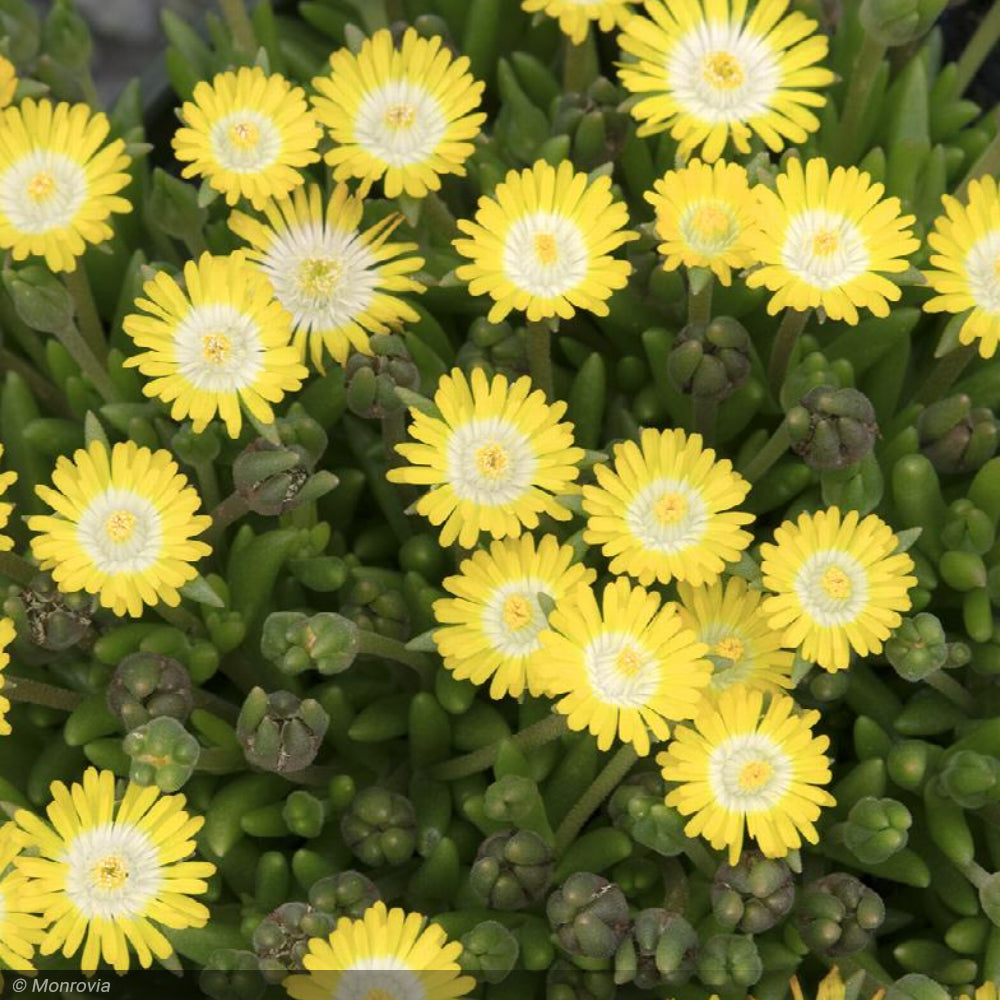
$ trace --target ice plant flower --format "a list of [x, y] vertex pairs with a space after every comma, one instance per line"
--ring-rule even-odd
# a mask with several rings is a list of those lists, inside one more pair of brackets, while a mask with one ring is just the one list
[[184, 163], [183, 178], [202, 177], [233, 206], [243, 197], [259, 210], [269, 198], [281, 198], [305, 182], [300, 170], [321, 158], [316, 150], [322, 133], [300, 87], [294, 87], [280, 74], [268, 74], [256, 66], [217, 74], [210, 83], [202, 80], [194, 88], [191, 100], [184, 103], [179, 114], [184, 124], [176, 131], [172, 143], [176, 158]]
[[[834, 966], [818, 985], [815, 1000], [846, 1000], [847, 992], [845, 983], [838, 969]], [[793, 977], [790, 982], [790, 986], [793, 1000], [807, 1000], [797, 978]], [[992, 994], [988, 993], [981, 996], [977, 993], [976, 1000], [996, 1000], [995, 989]], [[885, 991], [880, 989], [870, 997], [870, 1000], [880, 1000], [885, 995]], [[968, 997], [963, 997], [959, 1000], [973, 1000]]]
[[582, 45], [592, 25], [602, 31], [611, 31], [624, 25], [632, 15], [631, 4], [634, 0], [522, 0], [522, 8], [529, 13], [541, 12], [557, 20], [561, 31], [568, 36], [574, 45]]
[[535, 672], [546, 694], [557, 699], [554, 709], [565, 716], [571, 730], [592, 732], [601, 750], [610, 748], [615, 738], [632, 745], [639, 756], [649, 754], [651, 741], [665, 741], [670, 735], [669, 722], [690, 719], [695, 714], [712, 669], [705, 657], [709, 648], [685, 627], [672, 607], [661, 604], [659, 596], [620, 578], [604, 587], [600, 603], [591, 587], [577, 587], [557, 603], [550, 616], [549, 629], [541, 634], [542, 649]]
[[119, 972], [128, 971], [132, 950], [143, 968], [150, 967], [153, 957], [166, 960], [174, 951], [157, 924], [173, 929], [204, 927], [210, 914], [206, 906], [190, 897], [207, 892], [207, 880], [216, 868], [209, 862], [187, 860], [195, 851], [194, 837], [205, 821], [186, 812], [184, 795], [162, 795], [155, 786], [143, 787], [129, 782], [121, 799], [116, 802], [114, 773], [90, 768], [69, 788], [58, 780], [51, 785], [52, 801], [47, 807], [48, 823], [24, 808], [13, 819], [26, 833], [38, 856], [20, 856], [15, 864], [30, 881], [30, 888], [42, 894], [38, 904], [48, 928], [38, 950], [45, 956], [60, 950], [67, 959], [83, 948], [80, 964], [83, 972], [95, 971], [101, 958]]
[[18, 82], [15, 66], [6, 58], [0, 55], [0, 108], [4, 108], [12, 102], [17, 88]]
[[[18, 477], [16, 472], [10, 470], [0, 473], [0, 551], [10, 550], [13, 546], [13, 540], [2, 532], [8, 525], [10, 516], [13, 510], [13, 504], [3, 501], [2, 498], [10, 486], [17, 481]], [[0, 459], [2, 459], [4, 451], [2, 444], [0, 444]]]
[[983, 358], [992, 358], [1000, 341], [1000, 189], [994, 177], [987, 175], [969, 182], [967, 199], [964, 203], [949, 195], [944, 195], [942, 200], [945, 212], [935, 220], [934, 229], [927, 237], [933, 252], [929, 259], [934, 269], [923, 272], [928, 284], [936, 294], [923, 305], [927, 312], [968, 313], [959, 333], [960, 343], [968, 345], [978, 342], [978, 351]]
[[[15, 628], [13, 620], [7, 617], [0, 617], [0, 691], [1, 693], [6, 681], [2, 673], [10, 661], [10, 657], [7, 649], [15, 638]], [[0, 730], [0, 735], [10, 735], [11, 727], [5, 716], [10, 708], [10, 701], [0, 693]], [[0, 864], [0, 873], [4, 866]]]
[[745, 167], [719, 160], [710, 165], [695, 159], [681, 169], [667, 172], [645, 196], [656, 212], [655, 231], [661, 242], [658, 249], [664, 258], [663, 270], [672, 271], [682, 266], [710, 268], [723, 285], [729, 286], [733, 270], [742, 270], [754, 263], [746, 242], [746, 233], [756, 222], [755, 200], [751, 192]]
[[566, 411], [566, 402], [547, 403], [543, 391], [533, 390], [528, 376], [511, 383], [500, 373], [489, 382], [481, 369], [474, 369], [469, 379], [457, 368], [441, 378], [434, 399], [440, 418], [413, 409], [410, 436], [416, 440], [398, 445], [397, 452], [411, 464], [388, 471], [392, 482], [431, 487], [418, 501], [415, 510], [441, 529], [440, 543], [446, 547], [456, 541], [465, 548], [472, 548], [483, 531], [495, 538], [520, 535], [523, 528], [535, 529], [542, 514], [567, 521], [572, 513], [557, 497], [573, 491], [584, 451], [573, 444], [573, 425], [560, 421]]
[[63, 592], [98, 593], [101, 605], [121, 615], [141, 616], [144, 605], [165, 604], [176, 607], [180, 601], [178, 589], [197, 575], [193, 564], [212, 551], [208, 545], [195, 538], [210, 526], [210, 517], [196, 513], [202, 501], [168, 451], [138, 447], [134, 442], [116, 443], [110, 451], [98, 440], [75, 452], [72, 460], [61, 455], [52, 476], [53, 487], [38, 485], [35, 492], [55, 513], [28, 517], [32, 551]]
[[764, 286], [774, 294], [768, 304], [768, 313], [773, 315], [786, 307], [800, 312], [821, 307], [829, 318], [857, 324], [862, 307], [879, 317], [889, 316], [889, 303], [900, 300], [900, 287], [883, 275], [905, 272], [909, 265], [907, 257], [920, 246], [913, 234], [914, 215], [902, 215], [898, 197], [883, 198], [885, 187], [855, 167], [830, 169], [825, 158], [812, 158], [804, 164], [794, 156], [788, 160], [785, 172], [776, 178], [776, 192], [761, 184], [755, 188], [760, 224], [750, 232], [748, 239], [754, 259], [763, 265], [746, 276], [749, 288]]
[[0, 829], [0, 956], [5, 968], [17, 971], [33, 971], [32, 961], [36, 947], [42, 941], [45, 921], [38, 915], [39, 895], [37, 889], [15, 865], [28, 840], [23, 831], [11, 822], [6, 822]]
[[439, 37], [421, 38], [415, 29], [408, 28], [397, 50], [390, 30], [380, 30], [364, 42], [358, 54], [345, 47], [330, 55], [330, 73], [312, 81], [317, 94], [312, 98], [318, 120], [327, 127], [336, 146], [325, 157], [337, 181], [360, 179], [360, 195], [365, 196], [373, 184], [382, 180], [385, 194], [390, 200], [404, 193], [416, 199], [440, 189], [442, 175], [466, 175], [464, 164], [475, 148], [473, 144], [487, 115], [476, 110], [480, 105], [485, 85], [469, 75], [470, 60], [464, 55], [454, 59]]
[[789, 0], [761, 0], [747, 17], [747, 0], [646, 0], [644, 14], [629, 19], [619, 39], [620, 47], [636, 61], [623, 63], [618, 73], [624, 87], [640, 97], [631, 109], [643, 136], [667, 130], [679, 143], [679, 156], [684, 159], [700, 146], [704, 161], [718, 160], [730, 138], [739, 153], [750, 153], [750, 139], [757, 134], [772, 151], [779, 152], [787, 143], [800, 144], [819, 128], [819, 119], [811, 109], [824, 107], [827, 98], [814, 90], [831, 84], [836, 77], [820, 64], [829, 51], [826, 35], [816, 32], [817, 23], [798, 11], [786, 15]]
[[547, 534], [536, 543], [532, 535], [524, 534], [519, 537], [492, 542], [489, 551], [479, 550], [462, 562], [459, 575], [446, 578], [442, 586], [453, 596], [434, 602], [434, 617], [441, 626], [434, 633], [434, 639], [445, 665], [456, 677], [480, 685], [490, 680], [490, 697], [497, 699], [507, 696], [520, 697], [526, 686], [535, 697], [542, 693], [535, 675], [535, 664], [541, 651], [540, 634], [547, 628], [548, 617], [540, 599], [557, 602], [576, 587], [594, 582], [595, 571], [575, 562], [574, 550]]
[[703, 836], [716, 849], [728, 851], [729, 864], [737, 864], [747, 833], [766, 857], [779, 858], [800, 847], [803, 839], [812, 844], [819, 842], [815, 824], [823, 807], [836, 804], [824, 787], [832, 779], [826, 754], [830, 739], [813, 735], [812, 728], [820, 719], [819, 711], [798, 712], [795, 702], [785, 694], [774, 695], [765, 709], [763, 693], [738, 685], [723, 691], [714, 705], [706, 704], [692, 726], [679, 726], [668, 749], [657, 756], [664, 779], [677, 785], [666, 797], [666, 803], [690, 818], [684, 829], [689, 837]]
[[795, 655], [781, 647], [780, 636], [773, 632], [760, 612], [761, 592], [750, 588], [744, 579], [733, 577], [724, 582], [718, 579], [714, 584], [697, 587], [681, 582], [677, 588], [680, 602], [678, 608], [681, 620], [709, 648], [708, 657], [713, 666], [710, 684], [705, 690], [706, 698], [715, 699], [724, 690], [735, 684], [743, 684], [749, 688], [772, 692], [792, 686], [791, 675]]
[[589, 543], [601, 546], [613, 574], [628, 573], [645, 586], [677, 579], [697, 585], [712, 582], [749, 544], [753, 537], [741, 527], [754, 520], [750, 514], [736, 510], [751, 488], [726, 459], [718, 459], [713, 449], [705, 449], [700, 434], [688, 435], [680, 429], [663, 431], [643, 428], [639, 443], [628, 441], [614, 445], [614, 466], [595, 465], [596, 485], [583, 486], [583, 507], [588, 519], [584, 537]]
[[425, 287], [411, 276], [424, 265], [415, 243], [388, 241], [403, 217], [393, 214], [362, 230], [363, 200], [351, 194], [346, 185], [337, 185], [325, 207], [319, 185], [296, 189], [292, 196], [264, 204], [266, 222], [237, 211], [230, 218], [230, 228], [250, 245], [246, 255], [265, 274], [276, 298], [293, 317], [295, 345], [303, 359], [309, 354], [315, 367], [323, 372], [324, 350], [342, 365], [352, 349], [370, 355], [369, 336], [418, 321], [419, 315], [397, 293], [422, 292]]
[[358, 920], [343, 916], [327, 938], [312, 938], [302, 961], [307, 973], [288, 976], [283, 983], [288, 995], [296, 1000], [324, 1000], [359, 997], [381, 1000], [455, 1000], [468, 994], [475, 987], [475, 979], [462, 975], [458, 960], [462, 952], [461, 943], [448, 940], [443, 929], [417, 913], [407, 913], [400, 908], [387, 909], [384, 903], [376, 902]]
[[775, 543], [761, 545], [763, 582], [772, 595], [764, 600], [760, 610], [785, 647], [799, 649], [801, 656], [832, 672], [848, 668], [852, 649], [862, 657], [881, 652], [883, 644], [911, 606], [908, 590], [916, 585], [913, 560], [906, 553], [897, 551], [898, 541], [891, 528], [875, 514], [862, 519], [854, 509], [842, 516], [837, 507], [799, 515], [797, 522], [786, 521], [775, 530]]
[[458, 228], [469, 238], [454, 240], [456, 251], [473, 262], [456, 268], [456, 277], [468, 282], [471, 295], [489, 294], [495, 303], [489, 312], [489, 322], [500, 322], [513, 310], [523, 311], [532, 322], [555, 317], [570, 319], [578, 308], [604, 317], [609, 314], [608, 300], [614, 291], [625, 287], [632, 268], [630, 263], [610, 256], [615, 250], [638, 235], [625, 229], [629, 219], [625, 205], [613, 199], [610, 177], [602, 176], [590, 181], [585, 173], [575, 172], [572, 162], [564, 159], [557, 168], [541, 160], [523, 171], [510, 171], [491, 196], [480, 197], [475, 221], [458, 220]]
[[163, 270], [143, 286], [144, 298], [136, 299], [137, 312], [124, 319], [124, 329], [137, 346], [146, 350], [125, 360], [126, 367], [136, 367], [150, 379], [142, 391], [171, 405], [173, 420], [190, 417], [197, 434], [218, 414], [232, 438], [238, 437], [242, 427], [241, 403], [256, 419], [266, 424], [275, 421], [271, 404], [279, 402], [286, 393], [299, 389], [308, 372], [299, 360], [298, 350], [291, 343], [291, 315], [274, 299], [268, 279], [239, 252], [221, 258], [204, 253], [198, 261], [188, 261], [183, 269], [185, 288]]
[[1000, 989], [995, 982], [988, 982], [974, 989], [973, 996], [963, 993], [958, 1000], [997, 1000], [1000, 995]]
[[0, 111], [0, 249], [9, 251], [17, 262], [32, 256], [43, 257], [52, 271], [72, 272], [88, 244], [101, 244], [114, 234], [108, 219], [113, 213], [130, 213], [132, 204], [119, 194], [132, 179], [126, 171], [131, 161], [120, 138], [107, 142], [110, 126], [107, 115], [93, 112], [88, 105], [28, 100]]

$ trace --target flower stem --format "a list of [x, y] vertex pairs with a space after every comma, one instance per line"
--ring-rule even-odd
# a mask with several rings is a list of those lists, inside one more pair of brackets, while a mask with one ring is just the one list
[[233, 36], [237, 49], [248, 55], [253, 55], [257, 49], [257, 42], [253, 26], [248, 13], [244, 0], [218, 0], [225, 21]]
[[212, 523], [203, 536], [205, 541], [214, 546], [226, 528], [249, 512], [249, 508], [244, 497], [238, 493], [234, 492], [215, 506], [210, 515]]
[[0, 575], [12, 581], [25, 587], [30, 586], [38, 572], [38, 568], [22, 557], [11, 551], [0, 551]]
[[121, 401], [119, 395], [109, 376], [106, 368], [81, 334], [75, 323], [70, 323], [55, 335], [103, 399], [108, 403]]
[[707, 324], [711, 319], [711, 310], [714, 285], [714, 275], [709, 274], [699, 291], [695, 292], [690, 281], [690, 274], [688, 285], [688, 322]]
[[950, 700], [966, 714], [972, 717], [978, 716], [978, 709], [976, 701], [961, 684], [942, 670], [938, 670], [925, 678], [926, 683]]
[[78, 326], [84, 340], [95, 356], [101, 363], [106, 365], [107, 353], [107, 345], [104, 328], [99, 315], [86, 270], [82, 262], [78, 262], [76, 268], [64, 275], [64, 282], [74, 301]]
[[594, 812], [621, 782], [638, 759], [636, 752], [631, 744], [624, 744], [614, 755], [580, 799], [576, 803], [560, 824], [556, 832], [554, 852], [558, 858], [575, 840], [580, 831]]
[[583, 93], [598, 76], [600, 68], [599, 59], [594, 32], [589, 30], [586, 37], [580, 45], [574, 45], [567, 35], [565, 39], [563, 77], [564, 90], [570, 93]]
[[433, 682], [434, 664], [427, 656], [420, 652], [408, 649], [402, 642], [374, 632], [362, 629], [359, 634], [359, 654], [374, 656], [390, 660], [411, 668], [419, 674], [425, 687], [429, 687]]
[[689, 840], [684, 849], [685, 854], [698, 870], [709, 879], [714, 879], [718, 868], [718, 863], [709, 852], [700, 839], [695, 838]]
[[200, 496], [205, 507], [216, 508], [220, 502], [220, 490], [217, 476], [213, 462], [208, 461], [195, 463], [193, 467], [198, 480]]
[[719, 407], [719, 400], [714, 396], [692, 395], [692, 422], [694, 431], [701, 434], [706, 445], [712, 444]]
[[930, 374], [914, 395], [914, 402], [930, 403], [943, 397], [977, 353], [974, 345], [961, 345], [937, 360]]
[[859, 158], [857, 144], [861, 121], [868, 103], [870, 93], [887, 48], [866, 32], [860, 52], [852, 67], [849, 85], [841, 115], [838, 137], [838, 162], [845, 165], [853, 163]]
[[72, 712], [84, 699], [84, 695], [67, 689], [17, 676], [5, 675], [5, 683], [3, 689], [3, 695], [14, 701], [38, 705], [58, 710]]
[[534, 321], [528, 323], [527, 332], [527, 349], [530, 374], [535, 387], [541, 389], [550, 400], [553, 393], [553, 377], [551, 355], [551, 345], [552, 335], [546, 321]]
[[786, 421], [783, 421], [765, 444], [751, 459], [748, 465], [741, 472], [744, 478], [752, 483], [760, 479], [785, 452], [791, 443], [791, 438]]
[[968, 41], [956, 65], [955, 90], [957, 94], [963, 94], [988, 56], [1000, 40], [1000, 0], [994, 0], [992, 6]]
[[790, 367], [792, 357], [799, 337], [805, 327], [810, 311], [800, 311], [786, 308], [772, 347], [768, 368], [768, 379], [775, 396], [779, 396], [784, 381]]
[[182, 631], [190, 634], [201, 635], [205, 633], [205, 627], [201, 620], [193, 613], [179, 604], [173, 607], [161, 602], [155, 606], [157, 613], [167, 622]]
[[[500, 743], [498, 742], [465, 755], [450, 759], [431, 768], [428, 775], [436, 780], [445, 781], [456, 780], [485, 770], [494, 764], [499, 753]], [[565, 716], [554, 714], [539, 721], [510, 737], [509, 742], [523, 750], [541, 746], [561, 737], [567, 730]]]
[[995, 175], [1000, 173], [1000, 110], [995, 110], [994, 119], [997, 123], [997, 133], [969, 170], [965, 177], [954, 192], [954, 197], [961, 201], [965, 198], [970, 182], [985, 175]]
[[406, 419], [407, 411], [404, 407], [385, 414], [381, 421], [381, 430], [385, 459], [386, 468], [390, 469], [401, 464], [402, 460], [395, 447], [406, 440]]

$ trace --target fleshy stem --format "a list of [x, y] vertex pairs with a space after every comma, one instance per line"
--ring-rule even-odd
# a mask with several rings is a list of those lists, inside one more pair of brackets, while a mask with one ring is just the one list
[[809, 316], [809, 310], [802, 311], [786, 308], [777, 332], [770, 356], [768, 368], [768, 381], [776, 397], [778, 397], [791, 363], [791, 359], [800, 335], [805, 327]]
[[954, 192], [954, 197], [961, 201], [965, 199], [968, 187], [971, 181], [988, 174], [993, 175], [1000, 173], [1000, 110], [995, 110], [993, 116], [997, 126], [997, 133], [972, 166], [965, 177]]
[[359, 634], [359, 654], [374, 656], [390, 660], [410, 668], [418, 673], [425, 687], [429, 687], [433, 680], [434, 667], [432, 661], [422, 653], [408, 649], [402, 642], [374, 632], [362, 629]]
[[937, 360], [930, 374], [914, 395], [914, 402], [928, 403], [943, 397], [975, 356], [977, 352], [974, 345], [961, 345]]
[[969, 716], [974, 717], [978, 715], [978, 709], [976, 701], [962, 685], [952, 677], [939, 669], [925, 678], [926, 683], [950, 700]]
[[26, 587], [30, 585], [39, 571], [38, 568], [22, 557], [11, 551], [0, 551], [0, 576], [6, 577], [16, 583]]
[[248, 13], [244, 0], [219, 0], [219, 5], [227, 25], [232, 33], [237, 49], [249, 55], [253, 55], [257, 48], [257, 42], [253, 26]]
[[838, 162], [846, 165], [854, 162], [857, 158], [856, 144], [863, 115], [868, 102], [870, 93], [887, 48], [875, 39], [866, 31], [860, 52], [852, 67], [850, 82], [842, 111], [838, 136]]
[[1000, 0], [995, 0], [989, 11], [981, 21], [971, 37], [957, 62], [955, 82], [956, 93], [963, 94], [988, 56], [1000, 40]]
[[707, 324], [711, 319], [711, 312], [714, 283], [714, 275], [709, 274], [699, 291], [694, 292], [689, 275], [688, 292], [688, 323], [702, 323]]
[[206, 542], [214, 547], [226, 528], [249, 512], [249, 507], [246, 500], [241, 494], [234, 492], [216, 505], [210, 514], [212, 523], [205, 533], [203, 537]]
[[156, 606], [156, 611], [165, 621], [184, 632], [196, 635], [204, 634], [206, 630], [204, 625], [200, 619], [181, 604], [172, 607], [160, 601]]
[[788, 428], [787, 421], [783, 421], [764, 445], [751, 459], [749, 463], [741, 472], [744, 478], [752, 483], [761, 478], [785, 452], [791, 443], [791, 436]]
[[548, 325], [545, 321], [533, 321], [528, 323], [527, 330], [527, 350], [530, 374], [535, 387], [541, 389], [549, 399], [553, 396], [553, 380], [551, 354], [552, 334]]
[[694, 431], [701, 434], [706, 445], [712, 444], [719, 407], [719, 400], [714, 396], [692, 395], [692, 422]]
[[554, 850], [557, 857], [562, 855], [573, 842], [590, 817], [626, 776], [638, 759], [636, 752], [631, 744], [624, 744], [614, 755], [587, 790], [571, 809], [560, 824], [556, 832]]
[[107, 345], [104, 328], [98, 312], [86, 270], [82, 262], [78, 262], [76, 268], [64, 275], [64, 283], [74, 302], [79, 331], [96, 358], [104, 364], [107, 358]]
[[209, 461], [194, 463], [193, 467], [198, 480], [200, 495], [205, 506], [217, 507], [220, 502], [220, 492], [217, 474], [213, 463]]
[[17, 676], [5, 675], [5, 683], [3, 689], [3, 695], [13, 701], [28, 703], [69, 712], [73, 711], [84, 699], [84, 695], [67, 689]]
[[704, 875], [713, 880], [718, 869], [718, 863], [709, 852], [700, 839], [689, 839], [684, 848], [684, 853], [696, 868]]
[[[465, 755], [450, 759], [431, 768], [428, 775], [436, 780], [445, 781], [455, 780], [486, 770], [496, 761], [501, 746], [498, 742]], [[523, 750], [547, 744], [563, 735], [567, 730], [565, 717], [557, 714], [553, 714], [531, 725], [509, 738], [509, 742]]]
[[75, 324], [71, 322], [55, 335], [76, 363], [83, 374], [91, 383], [104, 400], [109, 403], [120, 401], [119, 395], [106, 370]]
[[600, 66], [594, 31], [588, 31], [586, 38], [580, 45], [574, 45], [567, 35], [565, 39], [563, 77], [564, 91], [571, 93], [583, 93], [598, 76]]

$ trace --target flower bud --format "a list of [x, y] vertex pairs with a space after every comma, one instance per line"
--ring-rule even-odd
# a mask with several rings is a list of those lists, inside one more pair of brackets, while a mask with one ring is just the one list
[[261, 974], [257, 957], [253, 952], [230, 949], [214, 951], [198, 979], [198, 984], [203, 994], [213, 1000], [260, 1000], [267, 987], [267, 982]]
[[107, 702], [109, 710], [120, 719], [126, 730], [132, 730], [156, 717], [169, 717], [183, 722], [187, 720], [193, 706], [190, 674], [181, 663], [169, 657], [140, 651], [127, 656], [121, 661], [113, 674], [107, 690]]
[[322, 426], [310, 416], [301, 403], [296, 402], [291, 405], [285, 414], [277, 419], [274, 426], [283, 447], [294, 451], [301, 457], [303, 465], [311, 470], [327, 450], [328, 436]]
[[661, 989], [685, 985], [694, 973], [699, 941], [697, 933], [681, 915], [659, 908], [641, 910], [634, 919], [631, 934], [623, 941], [615, 955], [615, 982], [619, 985], [632, 982], [641, 989]]
[[123, 750], [131, 757], [130, 780], [140, 785], [147, 786], [155, 784], [163, 792], [177, 792], [191, 776], [200, 754], [200, 747], [196, 738], [185, 730], [181, 722], [169, 716], [163, 716], [152, 720], [128, 733], [123, 740]]
[[763, 973], [763, 964], [752, 935], [719, 934], [710, 938], [702, 947], [697, 960], [697, 975], [702, 984], [712, 989], [745, 989], [758, 981]]
[[258, 926], [253, 935], [252, 943], [262, 971], [268, 982], [281, 982], [289, 972], [304, 970], [302, 960], [309, 949], [310, 938], [325, 937], [335, 928], [335, 920], [329, 915], [316, 910], [303, 902], [289, 902], [280, 906], [266, 917]]
[[96, 611], [97, 602], [95, 597], [84, 592], [64, 593], [60, 592], [47, 574], [39, 574], [28, 588], [22, 589], [16, 599], [27, 624], [27, 630], [18, 628], [19, 634], [26, 635], [35, 644], [48, 651], [59, 652], [79, 645], [90, 636], [92, 618]]
[[360, 643], [360, 630], [354, 622], [336, 613], [322, 612], [310, 617], [298, 612], [275, 612], [268, 616], [263, 627], [261, 642], [261, 653], [284, 673], [291, 677], [311, 668], [325, 675], [335, 675], [348, 669], [356, 658]]
[[326, 811], [322, 802], [308, 791], [297, 789], [289, 793], [282, 810], [282, 816], [287, 827], [292, 834], [308, 839], [318, 837], [326, 819]]
[[233, 463], [233, 475], [236, 492], [244, 499], [249, 510], [262, 515], [277, 515], [324, 495], [336, 486], [337, 480], [333, 474], [325, 471], [311, 474], [311, 466], [296, 449], [282, 447], [264, 439], [257, 439], [243, 450]]
[[978, 469], [995, 454], [1000, 440], [1000, 425], [989, 408], [973, 408], [970, 398], [963, 393], [940, 400], [925, 407], [918, 418], [917, 423], [921, 451], [932, 463], [937, 471], [943, 474], [964, 474]]
[[738, 321], [730, 317], [718, 317], [707, 323], [690, 323], [681, 331], [668, 359], [668, 369], [671, 379], [681, 392], [695, 396], [723, 400], [746, 381], [750, 370], [750, 341], [748, 333]]
[[946, 755], [938, 780], [940, 791], [965, 809], [978, 809], [1000, 800], [1000, 760], [994, 757], [968, 750], [961, 750]]
[[908, 841], [908, 831], [912, 823], [912, 817], [905, 805], [893, 799], [868, 796], [858, 800], [851, 809], [843, 829], [844, 844], [863, 864], [870, 865], [880, 864], [905, 847]]
[[871, 451], [878, 433], [875, 411], [867, 397], [855, 389], [820, 386], [809, 391], [789, 413], [789, 426], [792, 431], [792, 449], [813, 468], [826, 471], [843, 469], [857, 464]]
[[551, 849], [537, 833], [529, 830], [512, 830], [494, 834], [481, 843], [469, 875], [470, 887], [486, 906], [499, 910], [516, 910], [526, 908], [541, 899], [549, 885], [553, 869]]
[[360, 629], [405, 642], [410, 636], [410, 612], [406, 601], [401, 591], [374, 579], [365, 577], [354, 581], [344, 594], [341, 609], [342, 615], [357, 625]]
[[849, 955], [865, 947], [871, 939], [872, 934], [884, 922], [885, 908], [880, 896], [853, 876], [843, 873], [833, 873], [811, 883], [802, 890], [797, 908], [797, 926], [804, 942], [813, 952], [830, 957]]
[[416, 816], [412, 803], [402, 795], [372, 786], [359, 792], [341, 819], [341, 832], [345, 843], [362, 863], [373, 868], [385, 865], [399, 865], [411, 858], [416, 846]]
[[288, 773], [300, 770], [312, 763], [318, 752], [329, 723], [329, 718], [318, 702], [312, 699], [301, 700], [287, 691], [280, 691], [268, 694], [257, 686], [248, 695], [241, 710], [236, 729], [248, 763], [266, 770], [281, 773]]
[[684, 833], [685, 820], [675, 809], [665, 804], [666, 786], [657, 772], [642, 772], [627, 779], [619, 785], [609, 800], [608, 811], [615, 826], [629, 834], [636, 842], [665, 857], [673, 857], [683, 853], [688, 840]]
[[942, 748], [923, 740], [914, 740], [896, 741], [888, 753], [887, 770], [892, 781], [901, 788], [910, 791], [920, 790], [942, 752]]
[[517, 961], [519, 950], [517, 939], [506, 927], [495, 921], [485, 921], [478, 924], [470, 931], [461, 937], [462, 951], [459, 960], [462, 970], [473, 975], [482, 982], [495, 984], [502, 982], [513, 969]]
[[736, 866], [724, 862], [717, 870], [712, 889], [713, 912], [717, 921], [723, 928], [752, 934], [761, 933], [776, 925], [791, 910], [795, 897], [795, 887], [790, 870], [784, 861], [766, 858], [758, 851], [750, 849], [743, 851]]
[[797, 405], [813, 389], [822, 387], [831, 388], [843, 388], [852, 385], [853, 376], [849, 363], [841, 360], [830, 362], [821, 352], [813, 351], [805, 356], [788, 374], [780, 392], [780, 401], [783, 409], [787, 411]]
[[610, 973], [605, 971], [587, 971], [559, 957], [552, 965], [547, 975], [545, 994], [546, 1000], [614, 1000], [616, 993], [615, 983]]
[[910, 618], [904, 618], [885, 645], [887, 659], [899, 675], [910, 682], [918, 682], [943, 667], [948, 657], [948, 646], [944, 630], [939, 620], [933, 614], [922, 612]]
[[548, 918], [559, 946], [572, 955], [588, 958], [601, 959], [611, 958], [629, 933], [630, 925], [628, 906], [625, 896], [617, 886], [600, 876], [584, 872], [571, 875], [548, 899], [546, 909]]
[[367, 909], [380, 900], [381, 896], [375, 883], [361, 873], [351, 870], [347, 870], [325, 877], [315, 882], [309, 892], [309, 903], [313, 908], [326, 914], [336, 921], [343, 917], [359, 919]]
[[945, 549], [967, 551], [983, 557], [992, 549], [996, 540], [996, 527], [991, 517], [985, 512], [974, 505], [970, 499], [962, 498], [953, 502], [949, 507], [945, 522], [941, 529], [940, 537]]
[[901, 46], [915, 41], [928, 32], [946, 5], [946, 0], [862, 0], [860, 8], [860, 19], [864, 29], [882, 45], [889, 47]]
[[420, 389], [420, 374], [410, 355], [402, 338], [391, 334], [376, 334], [370, 339], [371, 355], [354, 352], [347, 361], [345, 368], [348, 408], [357, 416], [369, 419], [380, 419], [405, 407], [395, 392], [397, 387], [416, 391]]

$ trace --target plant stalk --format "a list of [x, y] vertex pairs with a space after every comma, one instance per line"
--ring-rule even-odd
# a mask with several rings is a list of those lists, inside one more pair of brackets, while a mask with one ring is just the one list
[[82, 373], [91, 383], [106, 403], [120, 402], [119, 393], [112, 382], [106, 368], [99, 359], [74, 323], [70, 323], [55, 335], [79, 367]]
[[551, 399], [553, 394], [553, 374], [551, 356], [551, 348], [552, 334], [547, 323], [543, 321], [529, 322], [527, 329], [527, 349], [530, 374], [535, 387], [541, 389], [545, 394], [547, 398]]
[[741, 472], [744, 478], [752, 483], [760, 479], [785, 452], [791, 444], [791, 438], [788, 427], [787, 421], [783, 421], [765, 444], [752, 458], [749, 463]]
[[27, 560], [12, 551], [0, 551], [0, 575], [24, 587], [29, 587], [40, 569]]
[[203, 537], [206, 542], [214, 547], [224, 531], [233, 523], [249, 512], [249, 507], [246, 500], [241, 494], [234, 492], [215, 506], [210, 515], [212, 523], [205, 533]]
[[886, 51], [886, 47], [866, 32], [860, 52], [853, 65], [849, 85], [841, 115], [838, 136], [838, 162], [846, 166], [859, 160], [859, 151], [856, 146], [862, 119], [868, 102], [868, 98]]
[[1000, 0], [995, 1], [970, 38], [956, 64], [957, 71], [955, 81], [956, 93], [963, 94], [985, 61], [1000, 40]]
[[692, 324], [697, 323], [706, 324], [710, 322], [711, 316], [712, 299], [714, 287], [714, 275], [710, 275], [703, 285], [700, 291], [696, 292], [692, 291], [689, 274], [688, 291], [688, 322]]
[[424, 654], [418, 651], [408, 649], [402, 642], [374, 632], [362, 629], [359, 634], [359, 654], [384, 658], [408, 667], [418, 673], [425, 687], [429, 687], [433, 683], [434, 666], [431, 660]]
[[34, 704], [62, 711], [72, 712], [85, 699], [83, 694], [42, 682], [6, 674], [2, 694], [12, 701]]
[[776, 398], [780, 396], [780, 392], [790, 367], [793, 354], [800, 335], [805, 327], [809, 316], [809, 311], [798, 311], [786, 307], [773, 344], [768, 366], [768, 380]]
[[108, 349], [103, 324], [99, 315], [88, 276], [84, 265], [80, 260], [74, 270], [64, 274], [64, 283], [75, 304], [77, 324], [82, 337], [96, 358], [106, 367]]
[[714, 396], [692, 395], [692, 422], [694, 431], [701, 434], [706, 445], [712, 445], [719, 406], [719, 400]]
[[978, 349], [973, 345], [961, 345], [936, 360], [930, 374], [914, 395], [914, 402], [929, 403], [943, 397], [976, 355]]

